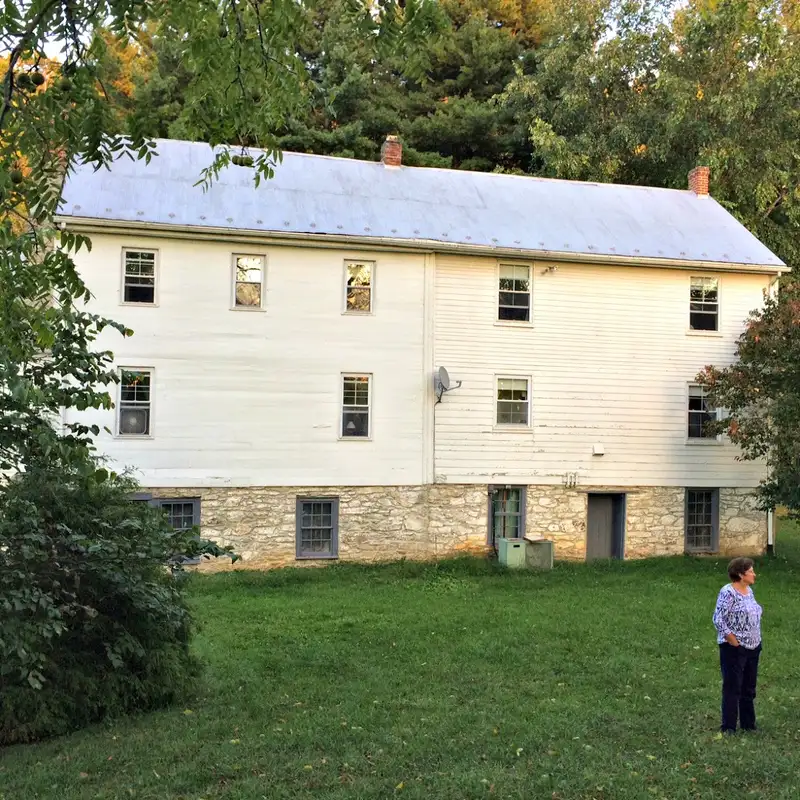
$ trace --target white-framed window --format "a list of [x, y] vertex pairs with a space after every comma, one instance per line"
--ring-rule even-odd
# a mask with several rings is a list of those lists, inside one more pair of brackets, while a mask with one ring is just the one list
[[152, 408], [153, 370], [148, 368], [122, 368], [120, 372], [119, 395], [119, 401], [117, 405], [117, 435], [125, 438], [146, 437], [152, 435]]
[[718, 410], [710, 406], [705, 388], [695, 384], [690, 384], [688, 388], [688, 415], [687, 438], [693, 440], [717, 441], [719, 437], [717, 433], [709, 430], [709, 423], [716, 422], [719, 418]]
[[719, 331], [719, 279], [712, 277], [699, 277], [693, 276], [690, 280], [690, 330], [697, 331]]
[[372, 376], [367, 374], [343, 374], [342, 379], [342, 404], [340, 437], [348, 439], [369, 439], [371, 434], [371, 424], [370, 420], [371, 412]]
[[345, 273], [345, 285], [344, 312], [352, 314], [372, 314], [374, 301], [375, 261], [346, 260], [344, 265]]
[[126, 304], [147, 305], [156, 305], [157, 251], [128, 248], [123, 248], [122, 255], [122, 302]]
[[253, 254], [233, 254], [233, 305], [235, 309], [254, 309], [259, 310], [263, 308], [264, 296], [265, 256]]
[[500, 376], [496, 378], [496, 425], [501, 426], [512, 426], [527, 427], [530, 423], [530, 379], [526, 377]]
[[531, 284], [531, 267], [527, 265], [504, 264], [500, 263], [498, 269], [498, 320], [509, 322], [531, 322]]

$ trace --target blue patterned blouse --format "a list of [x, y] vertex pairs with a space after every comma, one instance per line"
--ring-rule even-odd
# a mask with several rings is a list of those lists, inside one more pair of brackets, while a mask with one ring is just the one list
[[760, 623], [763, 610], [756, 600], [752, 589], [748, 587], [748, 594], [744, 595], [737, 591], [731, 584], [727, 584], [720, 591], [713, 617], [713, 622], [718, 634], [717, 641], [720, 645], [725, 642], [725, 636], [731, 633], [735, 635], [741, 646], [750, 649], [755, 649], [761, 642], [761, 636]]

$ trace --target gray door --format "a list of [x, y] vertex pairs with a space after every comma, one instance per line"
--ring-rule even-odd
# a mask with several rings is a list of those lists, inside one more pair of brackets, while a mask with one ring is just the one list
[[586, 556], [587, 560], [594, 559], [612, 558], [614, 554], [614, 495], [588, 495], [588, 510]]

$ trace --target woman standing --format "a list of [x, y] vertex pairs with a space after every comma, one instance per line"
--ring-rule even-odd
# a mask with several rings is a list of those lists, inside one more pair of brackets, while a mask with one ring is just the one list
[[756, 600], [751, 587], [757, 578], [750, 558], [735, 558], [728, 565], [728, 574], [731, 582], [723, 587], [719, 594], [713, 618], [713, 622], [717, 630], [722, 678], [722, 720], [721, 729], [724, 734], [734, 734], [737, 727], [737, 717], [742, 730], [756, 730], [756, 721], [754, 703], [759, 659], [762, 647], [760, 625], [762, 609]]

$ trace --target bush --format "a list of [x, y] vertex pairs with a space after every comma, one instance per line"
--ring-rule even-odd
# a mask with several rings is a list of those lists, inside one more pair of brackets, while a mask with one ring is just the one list
[[157, 509], [130, 499], [137, 485], [126, 477], [107, 472], [87, 457], [86, 462], [66, 467], [36, 466], [14, 477], [0, 492], [0, 744], [29, 741], [75, 729], [108, 716], [165, 706], [192, 690], [199, 667], [189, 648], [192, 622], [185, 598], [181, 556], [230, 552], [200, 539], [195, 532], [175, 532]]

